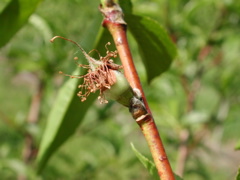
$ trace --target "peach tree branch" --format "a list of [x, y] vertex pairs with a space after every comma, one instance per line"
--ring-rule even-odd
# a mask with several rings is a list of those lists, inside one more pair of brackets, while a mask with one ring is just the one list
[[121, 9], [119, 5], [110, 0], [102, 0], [102, 3], [99, 8], [103, 15], [104, 15], [103, 26], [107, 28], [111, 34], [113, 38], [121, 60], [123, 67], [125, 76], [127, 79], [135, 94], [134, 98], [131, 100], [129, 109], [133, 117], [137, 123], [140, 127], [147, 141], [155, 163], [159, 175], [162, 180], [168, 180], [175, 179], [166, 153], [161, 139], [150, 109], [147, 102], [139, 77], [134, 64], [130, 49], [128, 44], [126, 32], [127, 28], [127, 25], [123, 18], [123, 14]]

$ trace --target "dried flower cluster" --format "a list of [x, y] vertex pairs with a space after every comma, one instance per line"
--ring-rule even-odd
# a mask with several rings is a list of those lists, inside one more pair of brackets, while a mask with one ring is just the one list
[[[83, 78], [83, 84], [79, 85], [80, 90], [77, 95], [79, 96], [82, 102], [86, 100], [90, 93], [95, 93], [98, 89], [100, 92], [98, 98], [101, 104], [104, 103], [108, 103], [108, 101], [106, 100], [103, 92], [108, 89], [110, 89], [112, 85], [116, 82], [116, 75], [114, 71], [119, 70], [117, 69], [123, 68], [119, 65], [115, 64], [111, 58], [116, 58], [117, 56], [117, 51], [109, 51], [107, 47], [107, 45], [111, 45], [109, 41], [105, 46], [107, 50], [105, 58], [100, 56], [100, 60], [97, 60], [93, 58], [83, 50], [83, 48], [77, 43], [71, 40], [64, 38], [60, 36], [56, 36], [51, 39], [52, 43], [56, 38], [60, 38], [71, 42], [77, 45], [83, 53], [88, 61], [90, 65], [83, 65], [76, 62], [77, 65], [88, 70], [87, 74], [81, 76], [64, 74], [64, 73], [60, 71], [59, 73], [63, 74], [72, 78]], [[76, 58], [75, 56], [74, 60], [78, 60], [77, 56]]]

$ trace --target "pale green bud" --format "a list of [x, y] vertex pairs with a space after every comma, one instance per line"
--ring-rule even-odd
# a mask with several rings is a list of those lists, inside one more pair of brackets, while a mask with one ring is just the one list
[[121, 104], [127, 107], [131, 106], [130, 105], [130, 102], [134, 95], [133, 91], [125, 77], [120, 71], [114, 70], [110, 70], [112, 74], [112, 76], [115, 76], [115, 82], [112, 86], [111, 84], [111, 88], [106, 90], [103, 92], [105, 96], [107, 99], [111, 99], [116, 101]]

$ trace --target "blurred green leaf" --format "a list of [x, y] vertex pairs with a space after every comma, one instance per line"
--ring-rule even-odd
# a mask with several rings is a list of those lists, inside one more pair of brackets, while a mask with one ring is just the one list
[[236, 146], [235, 145], [235, 150], [240, 150], [240, 142], [239, 140]]
[[[77, 78], [74, 79], [69, 79], [63, 86], [60, 90], [53, 107], [48, 118], [48, 123], [41, 142], [39, 153], [37, 158], [38, 166], [38, 171], [41, 172], [48, 160], [55, 151], [73, 134], [80, 123], [83, 119], [86, 112], [96, 98], [96, 94], [89, 96], [85, 102], [81, 102], [77, 95], [78, 89], [78, 85], [82, 83], [82, 79], [78, 80]], [[89, 48], [95, 46], [97, 50], [104, 46], [109, 38], [107, 31], [99, 28], [101, 22], [97, 16], [98, 22], [97, 24], [95, 20], [95, 22], [88, 32], [89, 34], [85, 36], [85, 41], [88, 41], [82, 45]], [[83, 72], [80, 73], [79, 70], [81, 68], [77, 68], [73, 74], [83, 74]]]
[[51, 39], [53, 35], [52, 36], [52, 31], [48, 23], [47, 24], [47, 20], [40, 16], [36, 14], [33, 14], [29, 19], [29, 23], [33, 25], [39, 32], [43, 38], [46, 44], [50, 43], [49, 42], [49, 39]]
[[0, 15], [1, 13], [9, 3], [11, 0], [1, 0], [0, 3]]
[[145, 66], [147, 72], [148, 82], [149, 82], [154, 78], [167, 70], [170, 66], [172, 62], [176, 55], [176, 48], [166, 32], [157, 22], [151, 19], [146, 17], [138, 16], [131, 14], [126, 14], [125, 19], [131, 32], [138, 44], [142, 59]]
[[131, 0], [127, 0], [121, 1], [123, 0], [118, 0], [118, 4], [120, 5], [122, 9], [124, 14], [128, 13], [132, 13], [132, 7], [133, 9], [132, 4]]
[[175, 174], [174, 175], [175, 179], [178, 180], [182, 180], [184, 179], [179, 176]]
[[[132, 142], [131, 145], [132, 149], [137, 157], [148, 171], [153, 177], [154, 180], [158, 180], [159, 178], [159, 177], [155, 164], [150, 160], [143, 155], [137, 150], [133, 144]], [[182, 180], [182, 178], [175, 174], [174, 175], [176, 180]]]
[[237, 172], [236, 180], [240, 180], [240, 169], [238, 169], [238, 174]]
[[[92, 103], [94, 99], [93, 97], [89, 98], [86, 102], [82, 103], [77, 96], [77, 87], [80, 82], [78, 79], [69, 79], [60, 90], [57, 98], [48, 118], [48, 123], [41, 142], [39, 153], [37, 158], [39, 171], [41, 171], [44, 167], [50, 157], [63, 143], [65, 141], [74, 133], [76, 128], [83, 118], [87, 110]], [[73, 74], [79, 74], [78, 68]], [[79, 111], [82, 113], [77, 113]]]
[[183, 121], [186, 125], [190, 125], [191, 123], [191, 125], [204, 123], [205, 122], [208, 120], [208, 114], [204, 112], [198, 111], [192, 111], [188, 113], [185, 113], [187, 114], [183, 117]]
[[156, 180], [160, 179], [159, 178], [159, 177], [156, 167], [154, 163], [144, 156], [134, 147], [133, 143], [131, 143], [131, 146], [133, 151], [137, 157], [148, 171], [153, 177]]
[[41, 0], [12, 0], [5, 8], [1, 13], [0, 16], [0, 25], [1, 23], [0, 34], [2, 35], [0, 41], [0, 48], [4, 46], [14, 35], [27, 21], [31, 14], [34, 12]]

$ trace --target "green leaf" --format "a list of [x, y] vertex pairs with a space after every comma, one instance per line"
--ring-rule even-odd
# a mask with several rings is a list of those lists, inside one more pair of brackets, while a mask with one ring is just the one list
[[[78, 85], [82, 83], [82, 79], [69, 79], [62, 87], [59, 92], [55, 102], [52, 108], [47, 121], [47, 125], [40, 145], [40, 149], [37, 157], [38, 169], [39, 174], [43, 169], [49, 159], [58, 148], [74, 133], [76, 129], [83, 119], [88, 109], [96, 98], [97, 94], [89, 96], [85, 102], [81, 102], [77, 95], [78, 89]], [[81, 45], [88, 48], [95, 46], [99, 50], [104, 46], [109, 38], [109, 34], [101, 27], [99, 31], [100, 24], [100, 20], [101, 16], [99, 16], [90, 29], [85, 37], [85, 44], [83, 40]], [[77, 68], [77, 70], [72, 74], [83, 74], [83, 72], [79, 72], [81, 68]]]
[[41, 0], [11, 0], [1, 13], [0, 16], [0, 25], [1, 23], [0, 34], [2, 35], [0, 41], [0, 48], [4, 46], [15, 34], [26, 22], [27, 24], [28, 19], [33, 12], [34, 12]]
[[183, 180], [183, 178], [182, 178], [176, 174], [174, 174], [175, 180]]
[[125, 19], [131, 32], [138, 44], [142, 59], [146, 69], [148, 79], [148, 83], [155, 77], [166, 71], [170, 66], [172, 62], [176, 55], [176, 50], [175, 46], [164, 29], [155, 21], [149, 18], [134, 15], [130, 14], [125, 14]]
[[159, 177], [156, 167], [154, 163], [144, 156], [136, 149], [132, 143], [131, 142], [131, 146], [133, 151], [137, 157], [148, 171], [153, 177], [154, 179], [155, 180], [159, 179]]
[[119, 0], [118, 3], [121, 7], [123, 11], [124, 14], [128, 13], [132, 13], [132, 7], [133, 9], [132, 5], [133, 6], [131, 1], [129, 0], [123, 0], [125, 1]]
[[[83, 118], [87, 110], [95, 99], [91, 95], [91, 98], [88, 98], [86, 102], [82, 103], [77, 96], [77, 87], [81, 82], [81, 80], [75, 79], [69, 79], [63, 86], [60, 90], [56, 100], [47, 121], [47, 126], [42, 139], [39, 152], [37, 159], [39, 171], [44, 167], [50, 157], [75, 131], [77, 127]], [[79, 74], [78, 68], [73, 74]]]
[[[133, 143], [131, 143], [131, 145], [132, 149], [137, 157], [148, 171], [153, 177], [154, 180], [160, 179], [159, 178], [159, 177], [155, 164], [150, 160], [143, 155], [134, 147]], [[176, 180], [182, 180], [182, 178], [175, 174], [174, 175]]]
[[239, 140], [236, 146], [235, 145], [235, 150], [240, 150], [240, 142]]
[[236, 180], [240, 180], [240, 168], [239, 168], [237, 173]]

